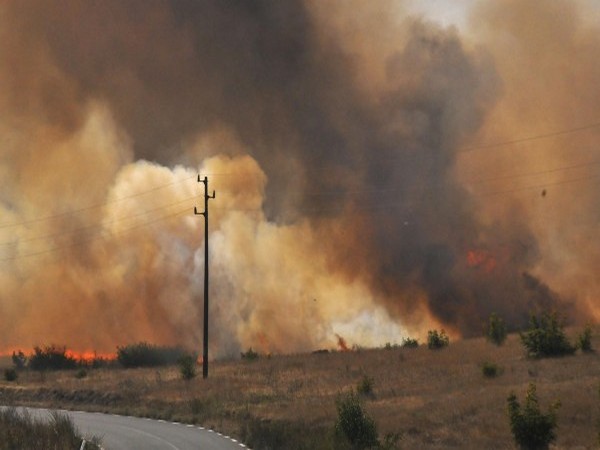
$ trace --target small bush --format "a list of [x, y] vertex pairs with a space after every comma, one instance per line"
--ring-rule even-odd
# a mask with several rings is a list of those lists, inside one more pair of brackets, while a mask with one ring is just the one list
[[329, 429], [321, 425], [294, 422], [274, 419], [270, 420], [254, 418], [249, 418], [244, 423], [240, 431], [240, 438], [249, 448], [258, 449], [314, 450], [351, 450], [347, 446], [343, 449], [333, 443], [333, 435]]
[[374, 381], [373, 378], [369, 377], [370, 376], [365, 375], [358, 384], [357, 389], [358, 394], [371, 397], [375, 395], [373, 389], [374, 385]]
[[557, 423], [556, 412], [560, 404], [557, 402], [550, 406], [548, 412], [545, 414], [540, 411], [535, 384], [531, 383], [527, 391], [524, 406], [522, 408], [513, 392], [507, 399], [511, 432], [519, 448], [523, 450], [541, 450], [548, 449], [550, 444], [556, 440], [556, 433]]
[[4, 377], [6, 381], [11, 382], [16, 381], [18, 377], [18, 374], [15, 368], [6, 368], [4, 371]]
[[336, 407], [338, 415], [335, 426], [336, 437], [337, 436], [348, 441], [354, 450], [360, 450], [380, 447], [379, 444], [376, 425], [374, 421], [363, 409], [359, 398], [353, 391], [337, 398], [336, 403]]
[[99, 356], [95, 354], [92, 358], [82, 358], [78, 360], [78, 366], [83, 367], [90, 369], [96, 369], [105, 367], [116, 366], [118, 363], [116, 359]]
[[252, 347], [250, 347], [246, 352], [242, 352], [241, 355], [241, 357], [242, 359], [251, 361], [255, 360], [259, 358], [259, 354], [252, 349]]
[[436, 330], [429, 330], [428, 335], [427, 344], [429, 349], [440, 349], [445, 347], [449, 345], [449, 338], [443, 329], [439, 332]]
[[503, 370], [497, 364], [490, 362], [487, 361], [483, 363], [481, 367], [483, 376], [487, 378], [494, 378], [498, 376], [501, 372]]
[[192, 415], [197, 422], [204, 423], [209, 420], [221, 417], [226, 413], [223, 410], [223, 404], [222, 399], [214, 396], [200, 398], [196, 397], [191, 398], [187, 404]]
[[66, 347], [59, 348], [53, 345], [42, 348], [40, 347], [34, 347], [34, 353], [29, 358], [29, 367], [33, 370], [39, 371], [52, 370], [76, 369], [77, 363], [76, 359], [66, 353]]
[[12, 356], [12, 360], [13, 364], [17, 370], [21, 370], [25, 368], [27, 364], [27, 358], [23, 352], [19, 350], [18, 352], [13, 351]]
[[87, 370], [85, 368], [81, 368], [79, 369], [78, 369], [75, 375], [75, 378], [80, 379], [86, 378], [88, 374]]
[[535, 315], [531, 315], [530, 322], [530, 328], [525, 333], [521, 333], [520, 336], [528, 356], [536, 358], [571, 355], [576, 351], [576, 347], [570, 344], [563, 330], [564, 326], [561, 322], [557, 313], [543, 313], [539, 319]]
[[489, 319], [486, 331], [486, 336], [487, 340], [499, 346], [503, 344], [507, 337], [507, 333], [506, 326], [503, 319], [499, 317], [496, 313], [492, 313], [489, 318]]
[[383, 442], [380, 443], [378, 448], [382, 450], [390, 450], [397, 449], [401, 440], [403, 435], [400, 433], [387, 433], [384, 437]]
[[178, 363], [181, 376], [183, 380], [189, 380], [193, 379], [196, 375], [196, 360], [197, 358], [193, 355], [185, 355], [179, 359]]
[[180, 358], [186, 355], [185, 350], [179, 347], [158, 346], [144, 342], [139, 343], [117, 348], [117, 360], [124, 368], [145, 367], [154, 367], [172, 365], [176, 364]]
[[401, 345], [404, 348], [417, 348], [419, 345], [418, 341], [419, 340], [408, 337], [406, 338], [404, 338]]
[[583, 352], [590, 353], [594, 351], [592, 347], [591, 341], [592, 335], [592, 331], [591, 326], [587, 325], [584, 330], [578, 337], [577, 343], [577, 347]]

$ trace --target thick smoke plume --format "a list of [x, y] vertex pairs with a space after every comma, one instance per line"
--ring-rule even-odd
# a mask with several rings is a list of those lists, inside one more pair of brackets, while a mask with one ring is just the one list
[[[335, 347], [339, 335], [351, 345], [378, 345], [441, 326], [458, 336], [477, 334], [490, 312], [497, 312], [514, 327], [524, 324], [530, 312], [554, 307], [572, 320], [597, 311], [599, 248], [588, 244], [597, 236], [600, 216], [597, 182], [599, 126], [553, 135], [597, 122], [600, 71], [598, 26], [585, 21], [585, 4], [566, 0], [542, 5], [532, 0], [475, 5], [469, 29], [444, 28], [423, 18], [407, 15], [402, 2], [240, 1], [25, 1], [0, 4], [0, 350], [52, 342], [103, 351], [138, 340], [195, 347], [200, 343], [203, 257], [202, 220], [193, 214], [193, 205], [203, 208], [196, 174], [206, 174], [218, 197], [210, 202], [212, 354], [229, 355], [249, 346], [275, 352], [305, 351], [322, 346]], [[499, 146], [484, 145], [513, 140], [520, 142]]]

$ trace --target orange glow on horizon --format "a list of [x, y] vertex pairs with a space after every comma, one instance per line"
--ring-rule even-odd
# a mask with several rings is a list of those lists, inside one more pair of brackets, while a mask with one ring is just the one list
[[[89, 362], [100, 359], [110, 361], [118, 359], [116, 353], [106, 353], [89, 350], [77, 351], [68, 349], [65, 351], [65, 355], [70, 358], [80, 361]], [[6, 350], [0, 351], [0, 357], [11, 357], [14, 353], [23, 352], [27, 357], [31, 356], [35, 352], [26, 352], [20, 349], [13, 350]]]
[[90, 362], [98, 359], [107, 360], [116, 360], [116, 354], [112, 353], [99, 353], [95, 351], [91, 351], [87, 350], [83, 351], [76, 351], [67, 349], [65, 354], [67, 356], [80, 361]]

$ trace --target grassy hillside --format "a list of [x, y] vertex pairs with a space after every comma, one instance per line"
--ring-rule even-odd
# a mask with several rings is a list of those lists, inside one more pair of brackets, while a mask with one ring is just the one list
[[[453, 342], [446, 348], [438, 350], [398, 348], [283, 356], [261, 357], [256, 360], [217, 361], [212, 364], [209, 380], [197, 378], [188, 382], [181, 380], [178, 368], [146, 369], [92, 369], [87, 377], [78, 380], [74, 371], [48, 372], [44, 377], [27, 371], [21, 374], [17, 384], [0, 381], [0, 403], [17, 403], [107, 411], [201, 423], [242, 438], [258, 449], [263, 441], [284, 448], [327, 448], [336, 417], [335, 400], [340, 393], [355, 389], [367, 376], [373, 381], [373, 395], [364, 397], [364, 406], [377, 423], [380, 434], [402, 433], [401, 448], [454, 448], [491, 449], [514, 448], [507, 417], [507, 397], [513, 391], [522, 399], [529, 383], [535, 382], [543, 409], [555, 400], [559, 400], [557, 443], [558, 448], [596, 448], [600, 405], [598, 394], [600, 379], [600, 357], [595, 353], [540, 360], [526, 359], [518, 336], [510, 335], [503, 347], [496, 347], [482, 338]], [[481, 366], [486, 360], [502, 367], [501, 374], [494, 378], [483, 377]], [[600, 348], [600, 341], [593, 338], [593, 348]]]

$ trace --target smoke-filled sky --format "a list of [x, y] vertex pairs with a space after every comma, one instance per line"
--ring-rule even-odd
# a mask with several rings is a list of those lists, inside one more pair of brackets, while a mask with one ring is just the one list
[[251, 346], [262, 351], [293, 352], [336, 346], [337, 334], [353, 345], [372, 346], [425, 335], [428, 329], [444, 327], [453, 337], [477, 335], [490, 312], [498, 312], [513, 327], [522, 326], [530, 313], [554, 308], [576, 323], [600, 317], [600, 247], [597, 243], [600, 220], [600, 53], [599, 7], [586, 0], [467, 2], [436, 1], [423, 8], [413, 1], [126, 0], [86, 1], [13, 0], [0, 5], [0, 351], [53, 343], [82, 350], [114, 351], [116, 346], [139, 341], [200, 347], [204, 257], [202, 217], [193, 215], [194, 206], [203, 209], [202, 187], [196, 175], [207, 176], [217, 198], [210, 200], [211, 355], [224, 358]]

